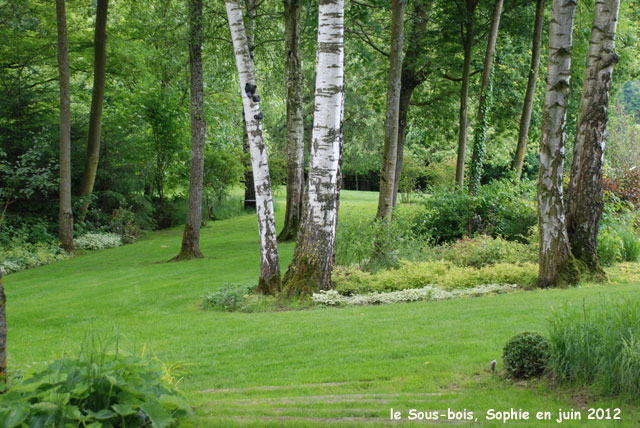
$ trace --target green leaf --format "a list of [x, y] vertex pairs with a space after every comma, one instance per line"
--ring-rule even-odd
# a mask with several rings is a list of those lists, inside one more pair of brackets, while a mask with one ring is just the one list
[[116, 413], [111, 410], [107, 409], [103, 409], [97, 412], [93, 412], [93, 411], [87, 409], [86, 411], [88, 415], [89, 415], [98, 420], [107, 420], [112, 418], [117, 415], [116, 414]]
[[154, 428], [165, 428], [169, 426], [172, 421], [172, 418], [168, 411], [157, 401], [151, 401], [143, 404], [140, 407], [144, 412], [150, 419]]
[[33, 409], [38, 412], [48, 413], [52, 413], [58, 411], [58, 406], [52, 403], [48, 402], [40, 402], [32, 405], [32, 409]]
[[181, 410], [190, 411], [191, 409], [189, 405], [185, 401], [179, 397], [175, 395], [170, 395], [162, 394], [159, 398], [160, 404], [167, 409], [171, 410], [175, 410], [177, 409]]
[[133, 407], [133, 403], [128, 402], [130, 403], [125, 402], [125, 403], [116, 404], [112, 405], [112, 407], [115, 411], [117, 413], [122, 416], [125, 416], [130, 415], [136, 413], [136, 411]]
[[11, 408], [5, 409], [0, 410], [0, 426], [7, 428], [13, 428], [18, 426], [24, 421], [25, 421], [29, 413], [29, 406], [25, 403], [15, 403]]

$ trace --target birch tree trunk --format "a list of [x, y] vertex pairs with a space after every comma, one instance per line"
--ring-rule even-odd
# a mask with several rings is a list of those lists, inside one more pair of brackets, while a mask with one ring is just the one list
[[516, 181], [520, 181], [526, 151], [526, 147], [534, 100], [541, 54], [541, 49], [546, 0], [537, 0], [536, 13], [534, 28], [531, 61], [522, 114], [520, 121], [519, 132], [516, 150], [512, 164], [516, 177]]
[[579, 278], [579, 270], [576, 262], [571, 253], [566, 229], [563, 196], [563, 174], [565, 154], [565, 135], [566, 117], [571, 71], [572, 30], [576, 4], [576, 0], [553, 0], [549, 40], [549, 59], [542, 126], [542, 134], [540, 146], [540, 162], [538, 184], [538, 210], [540, 237], [539, 270], [539, 286], [545, 287], [577, 282]]
[[588, 270], [597, 277], [604, 280], [605, 274], [600, 264], [597, 246], [597, 237], [604, 204], [602, 187], [604, 154], [610, 86], [614, 67], [618, 59], [615, 50], [616, 27], [620, 0], [597, 0], [595, 4], [594, 15], [575, 140], [570, 180], [567, 192], [567, 230], [572, 251], [575, 257], [586, 265]]
[[414, 3], [412, 25], [406, 41], [407, 49], [402, 63], [401, 84], [399, 104], [399, 116], [397, 150], [397, 158], [394, 177], [393, 207], [396, 206], [403, 161], [406, 132], [407, 120], [411, 99], [414, 89], [422, 83], [426, 78], [427, 73], [418, 69], [418, 63], [421, 52], [424, 50], [424, 36], [430, 13], [434, 1], [429, 1], [424, 3], [420, 2]]
[[470, 81], [470, 70], [473, 42], [473, 20], [477, 4], [477, 0], [466, 0], [466, 10], [462, 33], [463, 33], [463, 38], [464, 56], [459, 113], [459, 135], [456, 170], [456, 184], [461, 188], [464, 183], [464, 176], [466, 149], [466, 145], [468, 126], [468, 97]]
[[472, 194], [476, 194], [479, 187], [483, 169], [483, 163], [487, 130], [488, 126], [488, 114], [491, 107], [490, 96], [490, 88], [493, 62], [497, 38], [504, 0], [495, 0], [490, 30], [485, 53], [481, 85], [481, 89], [476, 119], [476, 131], [474, 134], [474, 141], [469, 181], [469, 189]]
[[280, 271], [271, 185], [268, 166], [266, 146], [264, 142], [261, 125], [262, 113], [260, 113], [253, 59], [250, 54], [244, 26], [240, 0], [226, 0], [225, 3], [235, 54], [240, 83], [242, 100], [245, 114], [246, 126], [250, 148], [256, 199], [256, 207], [260, 239], [261, 257], [261, 266], [258, 290], [264, 293], [274, 294], [280, 290]]
[[295, 239], [301, 219], [304, 189], [304, 128], [302, 106], [302, 75], [300, 45], [300, 11], [301, 7], [300, 0], [285, 0], [285, 12], [286, 72], [287, 98], [287, 194], [285, 220], [284, 226], [277, 239], [283, 241], [289, 241]]
[[391, 32], [390, 67], [388, 84], [385, 123], [385, 134], [380, 184], [379, 199], [376, 218], [384, 218], [386, 222], [390, 222], [392, 215], [394, 191], [396, 178], [395, 176], [397, 160], [399, 117], [399, 108], [401, 87], [402, 60], [404, 36], [403, 28], [406, 0], [391, 0], [391, 7]]
[[[80, 196], [88, 196], [92, 193], [99, 161], [101, 129], [101, 121], [102, 117], [106, 75], [106, 28], [108, 9], [108, 0], [97, 0], [97, 7], [94, 40], [94, 77], [89, 124], [87, 151], [84, 170], [80, 188]], [[80, 217], [84, 219], [89, 203], [89, 199], [82, 205]]]
[[0, 267], [0, 382], [6, 383], [7, 379], [7, 361], [6, 357], [7, 343], [7, 328], [6, 305], [6, 298], [2, 281], [2, 270]]
[[200, 230], [202, 221], [202, 206], [203, 184], [204, 156], [206, 136], [206, 124], [204, 120], [203, 101], [203, 76], [201, 46], [202, 42], [202, 0], [189, 0], [190, 34], [189, 45], [190, 55], [191, 135], [192, 143], [189, 190], [189, 201], [186, 221], [180, 253], [173, 260], [188, 260], [194, 258], [202, 258], [203, 255], [199, 247]]
[[[244, 108], [243, 109], [243, 145], [244, 161], [243, 159], [245, 188], [244, 209], [256, 209], [256, 201], [255, 186], [251, 162], [250, 147]], [[255, 23], [257, 12], [256, 0], [244, 0], [246, 13], [245, 22], [245, 31], [249, 54], [253, 61], [255, 48], [254, 37]]]
[[58, 61], [60, 96], [60, 153], [59, 157], [60, 163], [59, 202], [59, 238], [63, 249], [70, 253], [74, 250], [73, 237], [73, 217], [71, 205], [71, 145], [70, 134], [71, 122], [70, 99], [70, 77], [66, 22], [65, 0], [56, 0], [57, 29], [58, 37]]
[[308, 184], [305, 196], [305, 207], [302, 224], [298, 234], [293, 259], [285, 276], [283, 290], [288, 295], [307, 295], [318, 290], [325, 290], [331, 288], [331, 276], [339, 203], [340, 173], [344, 92], [344, 0], [320, 0], [319, 11], [314, 125], [312, 135]]

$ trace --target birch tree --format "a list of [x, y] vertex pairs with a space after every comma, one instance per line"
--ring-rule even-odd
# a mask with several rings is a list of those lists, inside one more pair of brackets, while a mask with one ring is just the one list
[[404, 33], [403, 28], [406, 0], [391, 0], [391, 25], [392, 29], [391, 34], [390, 66], [387, 93], [387, 102], [385, 120], [385, 132], [379, 196], [376, 218], [384, 218], [386, 222], [391, 221], [394, 195], [398, 143], [399, 114]]
[[66, 20], [65, 0], [56, 0], [57, 29], [58, 45], [58, 61], [60, 96], [60, 153], [59, 157], [60, 165], [59, 200], [59, 237], [62, 248], [71, 253], [74, 249], [73, 240], [73, 217], [71, 205], [71, 123], [70, 96], [70, 78]]
[[344, 0], [322, 0], [319, 4], [319, 10], [314, 120], [310, 156], [309, 174], [303, 219], [297, 238], [293, 259], [284, 279], [283, 292], [289, 295], [307, 295], [318, 290], [325, 290], [331, 288], [331, 273], [338, 215], [339, 201], [343, 114], [344, 106]]
[[303, 86], [300, 44], [300, 18], [301, 0], [285, 0], [285, 38], [286, 62], [285, 66], [287, 93], [286, 133], [287, 143], [287, 193], [285, 220], [284, 226], [277, 239], [287, 241], [295, 239], [301, 219], [302, 213], [304, 189], [304, 128], [302, 106], [302, 92]]
[[604, 204], [602, 185], [605, 142], [608, 114], [609, 93], [613, 70], [618, 58], [615, 52], [615, 38], [620, 0], [596, 0], [589, 48], [573, 152], [573, 159], [567, 195], [567, 230], [572, 251], [575, 257], [584, 263], [590, 272], [603, 280], [606, 274], [600, 266], [597, 245], [597, 237]]
[[[106, 28], [108, 9], [108, 0], [97, 0], [97, 6], [94, 39], [94, 77], [89, 124], [87, 151], [84, 170], [80, 188], [80, 195], [87, 197], [92, 193], [95, 181], [97, 169], [99, 161], [101, 129], [106, 73]], [[82, 204], [80, 216], [84, 217], [88, 208], [89, 202], [88, 200]]]
[[202, 0], [189, 0], [190, 33], [189, 44], [190, 61], [191, 129], [191, 136], [192, 142], [189, 189], [189, 201], [186, 221], [180, 253], [173, 260], [186, 260], [194, 258], [202, 258], [203, 255], [199, 247], [200, 230], [202, 219], [202, 207], [204, 160], [206, 133], [206, 124], [204, 120], [203, 99], [203, 76], [201, 46], [202, 42]]
[[526, 151], [526, 147], [535, 96], [541, 53], [542, 38], [544, 23], [546, 0], [537, 0], [533, 38], [531, 60], [528, 77], [527, 86], [520, 122], [517, 145], [512, 165], [517, 181], [520, 180]]
[[6, 358], [7, 342], [7, 328], [6, 305], [6, 298], [2, 281], [2, 270], [0, 267], [0, 382], [6, 383], [7, 379], [7, 362]]
[[[250, 147], [244, 108], [243, 109], [243, 152], [245, 156], [243, 159], [243, 165], [245, 169], [244, 176], [245, 191], [244, 204], [244, 209], [256, 209], [256, 203], [255, 186], [251, 162]], [[249, 55], [253, 62], [254, 57], [255, 43], [254, 35], [257, 10], [257, 4], [256, 0], [244, 0], [246, 13], [244, 18], [245, 30]]]
[[250, 54], [243, 21], [242, 9], [240, 0], [226, 0], [225, 3], [234, 49], [246, 122], [246, 129], [250, 150], [256, 200], [256, 207], [260, 242], [261, 264], [258, 290], [264, 293], [275, 294], [280, 288], [280, 275], [279, 258], [277, 245], [272, 192], [268, 166], [266, 146], [263, 137], [261, 123], [263, 115], [260, 111], [253, 60]]
[[472, 194], [476, 194], [479, 187], [483, 169], [483, 162], [485, 147], [486, 134], [488, 126], [488, 115], [492, 104], [490, 100], [492, 68], [503, 4], [504, 0], [496, 0], [494, 4], [490, 29], [485, 54], [482, 77], [480, 94], [476, 119], [476, 131], [474, 134], [474, 141], [469, 181], [469, 189]]
[[540, 237], [539, 264], [539, 285], [544, 287], [576, 282], [579, 278], [579, 270], [571, 252], [565, 222], [563, 195], [563, 176], [565, 153], [565, 135], [566, 117], [571, 71], [572, 32], [576, 4], [576, 0], [553, 0], [549, 40], [549, 58], [540, 145], [540, 162], [538, 182], [538, 210]]

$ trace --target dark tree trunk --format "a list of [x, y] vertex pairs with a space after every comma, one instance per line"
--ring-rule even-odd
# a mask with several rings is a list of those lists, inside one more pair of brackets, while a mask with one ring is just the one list
[[463, 41], [464, 55], [459, 114], [459, 133], [456, 172], [456, 184], [461, 188], [464, 183], [464, 177], [467, 135], [468, 131], [468, 99], [470, 80], [470, 68], [472, 56], [473, 38], [473, 25], [475, 9], [477, 4], [477, 0], [466, 0], [466, 11], [464, 21]]
[[541, 48], [546, 0], [537, 0], [535, 24], [534, 28], [532, 52], [527, 86], [520, 123], [517, 147], [512, 164], [516, 177], [516, 181], [520, 181], [526, 151], [526, 147], [531, 118], [534, 100], [541, 54]]
[[597, 237], [604, 204], [602, 187], [604, 154], [610, 86], [614, 67], [618, 59], [615, 50], [615, 34], [620, 0], [600, 0], [596, 2], [581, 101], [573, 154], [573, 161], [567, 195], [567, 209], [566, 216], [567, 230], [573, 255], [585, 264], [589, 272], [601, 280], [605, 280], [605, 273], [600, 264], [597, 245]]
[[66, 21], [65, 0], [56, 0], [58, 39], [58, 57], [60, 100], [60, 169], [59, 196], [59, 237], [62, 248], [69, 252], [74, 251], [73, 236], [73, 217], [71, 205], [71, 140], [70, 136], [71, 126], [70, 95], [70, 78]]
[[204, 156], [206, 136], [206, 124], [204, 119], [203, 100], [203, 77], [201, 48], [202, 42], [202, 0], [189, 0], [190, 32], [189, 48], [190, 52], [191, 125], [192, 145], [189, 192], [189, 202], [185, 226], [180, 253], [172, 260], [188, 260], [194, 258], [202, 258], [203, 255], [199, 247], [200, 230], [202, 221], [202, 206], [203, 184]]
[[[108, 0], [97, 0], [97, 8], [94, 41], [94, 77], [90, 115], [88, 137], [87, 152], [83, 176], [80, 188], [80, 196], [90, 196], [93, 190], [99, 160], [101, 129], [101, 124], [103, 108], [106, 75], [106, 28], [108, 9]], [[84, 218], [89, 204], [88, 200], [82, 205], [80, 217]]]
[[489, 100], [491, 88], [490, 89], [493, 62], [503, 4], [503, 0], [495, 0], [490, 30], [485, 55], [483, 69], [480, 95], [476, 120], [476, 131], [474, 134], [474, 141], [469, 181], [469, 190], [472, 194], [476, 194], [480, 184], [483, 168], [486, 134], [488, 126], [488, 114], [492, 104]]
[[286, 72], [287, 98], [287, 193], [285, 223], [278, 237], [279, 241], [289, 241], [295, 239], [301, 219], [304, 188], [304, 127], [302, 107], [302, 77], [300, 43], [300, 0], [285, 0]]
[[7, 344], [7, 328], [6, 305], [6, 298], [2, 281], [2, 269], [0, 269], [0, 382], [6, 383], [7, 379], [7, 360], [6, 356]]

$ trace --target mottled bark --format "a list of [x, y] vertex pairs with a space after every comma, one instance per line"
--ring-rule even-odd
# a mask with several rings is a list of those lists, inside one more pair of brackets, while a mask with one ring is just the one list
[[314, 126], [313, 126], [307, 191], [305, 193], [305, 207], [301, 227], [298, 233], [293, 259], [284, 279], [283, 292], [289, 295], [307, 295], [313, 292], [331, 288], [331, 277], [339, 201], [339, 192], [341, 181], [340, 172], [344, 92], [344, 0], [320, 0], [319, 11]]
[[538, 184], [538, 210], [540, 237], [539, 268], [539, 286], [544, 287], [578, 282], [579, 276], [575, 260], [571, 254], [565, 222], [563, 195], [563, 175], [565, 155], [565, 135], [566, 117], [571, 71], [572, 30], [576, 4], [576, 0], [553, 0], [549, 40], [549, 58], [540, 145], [540, 162]]
[[6, 383], [7, 379], [7, 358], [6, 354], [7, 346], [7, 328], [6, 305], [6, 298], [2, 281], [2, 270], [0, 267], [0, 382]]
[[419, 69], [419, 62], [420, 56], [424, 49], [424, 37], [433, 1], [414, 3], [412, 24], [411, 29], [407, 34], [406, 43], [407, 47], [402, 64], [401, 83], [399, 106], [399, 118], [397, 146], [397, 158], [394, 177], [394, 183], [393, 206], [396, 206], [402, 167], [406, 137], [407, 118], [410, 106], [411, 99], [414, 89], [424, 81], [426, 80], [427, 73], [422, 66]]
[[190, 91], [191, 99], [190, 103], [191, 117], [191, 157], [189, 191], [189, 201], [185, 227], [180, 252], [173, 260], [188, 260], [194, 258], [202, 258], [203, 255], [199, 247], [200, 230], [202, 221], [202, 206], [203, 184], [204, 157], [206, 134], [206, 124], [204, 119], [203, 100], [203, 76], [201, 47], [202, 43], [202, 0], [189, 0], [190, 34], [189, 44], [190, 62]]
[[503, 4], [503, 0], [496, 0], [494, 6], [483, 66], [483, 70], [481, 84], [481, 88], [476, 119], [477, 131], [474, 136], [474, 142], [470, 172], [469, 183], [469, 189], [472, 194], [476, 194], [480, 183], [483, 167], [486, 133], [488, 126], [488, 119], [487, 115], [491, 103], [487, 101], [490, 89], [493, 62]]
[[461, 187], [464, 183], [464, 176], [466, 149], [466, 145], [468, 130], [468, 97], [470, 82], [470, 68], [472, 56], [473, 38], [473, 25], [475, 9], [477, 5], [477, 0], [466, 0], [466, 9], [463, 27], [463, 41], [464, 55], [459, 114], [459, 133], [456, 172], [456, 184]]
[[[87, 151], [83, 175], [80, 187], [80, 195], [87, 197], [92, 193], [99, 161], [101, 128], [106, 75], [106, 28], [108, 9], [108, 0], [97, 0], [97, 7], [94, 40], [94, 76], [89, 124]], [[80, 216], [83, 218], [88, 208], [89, 203], [88, 199], [82, 206]]]
[[389, 77], [388, 82], [383, 155], [381, 172], [379, 198], [376, 218], [384, 218], [388, 223], [391, 219], [392, 214], [396, 167], [397, 161], [399, 117], [399, 109], [401, 90], [401, 82], [402, 62], [404, 35], [403, 29], [406, 0], [391, 0], [391, 40]]
[[599, 262], [597, 239], [604, 204], [602, 184], [604, 155], [610, 88], [613, 70], [618, 58], [615, 52], [615, 36], [620, 0], [596, 0], [589, 48], [573, 152], [573, 159], [567, 197], [566, 224], [572, 251], [575, 257], [584, 263], [590, 272], [601, 279], [605, 280], [605, 274]]
[[303, 87], [301, 61], [300, 42], [300, 14], [301, 4], [300, 0], [284, 0], [286, 58], [287, 112], [287, 194], [285, 218], [285, 223], [278, 237], [282, 241], [287, 241], [295, 239], [301, 221], [304, 190], [304, 127], [302, 105], [302, 91]]
[[58, 44], [58, 61], [60, 96], [60, 152], [59, 156], [60, 166], [59, 199], [59, 237], [62, 248], [69, 252], [74, 251], [73, 236], [73, 217], [71, 205], [71, 140], [70, 136], [71, 126], [70, 95], [70, 77], [66, 22], [65, 0], [56, 0]]
[[[245, 186], [244, 209], [256, 209], [256, 201], [255, 186], [251, 162], [250, 148], [245, 113], [243, 107], [243, 148], [244, 158], [243, 162], [244, 170], [244, 182]], [[246, 13], [244, 21], [249, 54], [253, 61], [255, 46], [254, 37], [255, 23], [257, 12], [257, 5], [256, 0], [244, 0]]]
[[260, 240], [261, 266], [258, 290], [264, 293], [275, 294], [280, 290], [280, 272], [273, 204], [273, 199], [267, 157], [267, 150], [262, 133], [261, 120], [263, 116], [259, 108], [259, 100], [256, 83], [253, 59], [250, 54], [242, 16], [242, 8], [239, 0], [226, 0], [225, 2], [229, 24], [231, 32], [239, 77], [251, 157], [255, 188], [257, 217]]
[[533, 37], [531, 61], [529, 72], [526, 92], [520, 121], [519, 132], [516, 150], [512, 164], [516, 177], [516, 181], [520, 181], [526, 151], [526, 147], [533, 107], [541, 54], [542, 37], [544, 25], [544, 20], [546, 0], [537, 0], [536, 14]]

